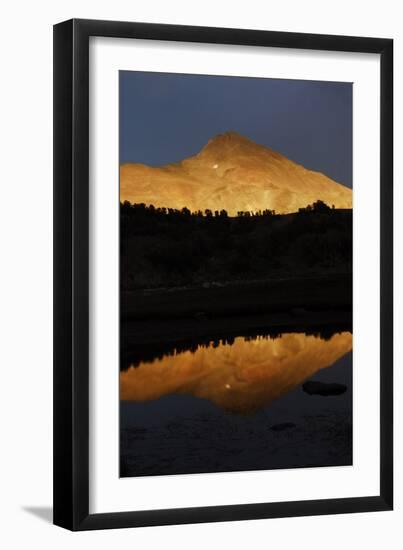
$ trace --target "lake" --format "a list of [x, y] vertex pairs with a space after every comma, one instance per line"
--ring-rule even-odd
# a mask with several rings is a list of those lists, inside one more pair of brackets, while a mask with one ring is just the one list
[[132, 358], [120, 372], [120, 459], [122, 477], [324, 466], [347, 466], [352, 464], [352, 334], [348, 331], [330, 333], [284, 332], [278, 334], [268, 329], [257, 334], [183, 341], [178, 345], [156, 346], [154, 354], [137, 342], [130, 349]]

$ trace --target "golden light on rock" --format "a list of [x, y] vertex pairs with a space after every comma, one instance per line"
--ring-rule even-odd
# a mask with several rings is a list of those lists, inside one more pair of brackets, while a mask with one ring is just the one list
[[234, 132], [228, 132], [212, 138], [199, 153], [178, 163], [159, 167], [152, 167], [142, 164], [123, 164], [120, 168], [120, 201], [180, 209], [186, 207], [192, 211], [211, 209], [212, 211], [225, 209], [230, 216], [235, 216], [240, 211], [256, 211], [268, 209], [281, 213], [295, 212], [300, 208], [319, 200], [337, 208], [352, 208], [352, 190], [320, 173], [309, 170], [267, 147], [258, 144]]
[[157, 359], [150, 363], [142, 362], [136, 367], [132, 367], [120, 373], [120, 399], [140, 402], [157, 399], [168, 394], [186, 394], [209, 400], [221, 408], [234, 412], [247, 414], [256, 411], [295, 388], [321, 369], [331, 366], [352, 349], [352, 335], [349, 331], [333, 335], [329, 340], [300, 333], [288, 333], [274, 339], [259, 337], [253, 340], [237, 337], [232, 344], [221, 343], [217, 346], [198, 347], [195, 352], [187, 351]]

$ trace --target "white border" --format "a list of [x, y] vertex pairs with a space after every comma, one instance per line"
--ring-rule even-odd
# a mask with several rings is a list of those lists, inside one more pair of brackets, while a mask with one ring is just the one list
[[[379, 287], [380, 224], [379, 215], [379, 175], [380, 67], [378, 55], [193, 44], [93, 37], [90, 42], [90, 301], [90, 513], [247, 503], [379, 495]], [[353, 355], [354, 377], [354, 439], [354, 467], [324, 468], [132, 478], [118, 479], [118, 424], [119, 418], [118, 367], [118, 211], [119, 195], [118, 172], [118, 70], [133, 70], [339, 81], [353, 82], [354, 121], [354, 348]]]

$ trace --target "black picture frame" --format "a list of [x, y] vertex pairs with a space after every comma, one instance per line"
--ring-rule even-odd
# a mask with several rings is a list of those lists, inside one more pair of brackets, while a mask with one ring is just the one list
[[[393, 505], [393, 253], [393, 45], [392, 39], [318, 35], [280, 32], [72, 19], [54, 26], [54, 524], [72, 530], [84, 530], [224, 521], [391, 510]], [[377, 495], [351, 498], [231, 505], [93, 514], [89, 512], [89, 179], [89, 38], [93, 36], [142, 39], [351, 52], [377, 53], [381, 57], [380, 196], [381, 231], [380, 286], [380, 491]]]

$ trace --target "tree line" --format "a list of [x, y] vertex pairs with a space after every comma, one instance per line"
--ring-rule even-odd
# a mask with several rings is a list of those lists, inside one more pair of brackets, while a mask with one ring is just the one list
[[[171, 216], [187, 218], [218, 218], [225, 219], [229, 217], [228, 213], [225, 209], [215, 210], [208, 209], [202, 210], [192, 211], [186, 207], [179, 209], [167, 207], [156, 207], [152, 204], [148, 205], [144, 203], [137, 203], [133, 204], [128, 201], [124, 201], [121, 205], [121, 211], [122, 215], [127, 215], [131, 213], [146, 213], [150, 215], [158, 215]], [[335, 209], [333, 204], [331, 209], [325, 202], [318, 200], [312, 204], [299, 209], [298, 213], [308, 213], [306, 212], [320, 213], [329, 212]], [[275, 209], [260, 209], [256, 211], [238, 211], [236, 217], [243, 218], [269, 217], [276, 216]]]
[[262, 279], [289, 275], [298, 277], [308, 273], [324, 273], [352, 271], [352, 210], [337, 210], [319, 200], [293, 214], [280, 215], [271, 210], [264, 210], [256, 212], [239, 212], [238, 216], [230, 217], [225, 210], [192, 212], [188, 209], [157, 208], [151, 205], [122, 203], [120, 207], [121, 279], [122, 289], [133, 289], [198, 285]]

